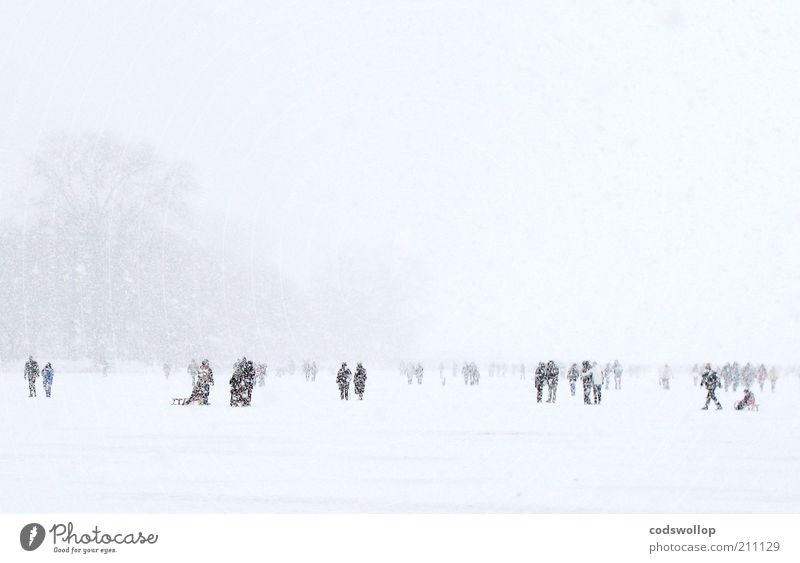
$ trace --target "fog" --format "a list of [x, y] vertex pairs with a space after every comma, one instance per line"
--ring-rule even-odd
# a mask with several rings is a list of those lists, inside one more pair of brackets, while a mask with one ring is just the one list
[[[0, 295], [7, 356], [50, 352], [47, 339], [36, 334], [56, 316], [65, 327], [72, 317], [54, 296], [50, 308], [37, 309], [39, 276], [26, 267], [39, 222], [64, 210], [42, 190], [36, 170], [55, 139], [113, 138], [121, 146], [148, 146], [165, 166], [181, 166], [193, 185], [169, 217], [170, 235], [219, 271], [206, 288], [192, 287], [192, 297], [213, 301], [193, 339], [168, 326], [188, 298], [183, 284], [167, 290], [166, 270], [191, 267], [177, 260], [165, 267], [165, 235], [155, 243], [140, 234], [135, 260], [146, 267], [145, 250], [161, 254], [151, 281], [132, 282], [138, 328], [128, 329], [128, 317], [114, 320], [115, 343], [64, 345], [63, 354], [174, 356], [210, 347], [232, 354], [304, 355], [528, 360], [597, 358], [629, 361], [794, 360], [800, 332], [800, 143], [800, 41], [795, 29], [800, 7], [793, 2], [416, 2], [5, 2], [0, 6], [0, 186], [4, 269], [19, 272], [15, 288]], [[81, 315], [122, 316], [116, 281], [101, 289], [109, 308]], [[136, 224], [166, 234], [166, 214]], [[107, 253], [104, 272], [122, 272]], [[58, 253], [85, 248], [62, 242]], [[140, 345], [123, 346], [136, 332]], [[164, 350], [145, 343], [169, 340]]]

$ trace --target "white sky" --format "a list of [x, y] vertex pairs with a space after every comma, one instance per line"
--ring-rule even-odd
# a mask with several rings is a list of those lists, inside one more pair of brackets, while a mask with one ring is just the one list
[[[337, 256], [343, 269], [386, 260], [409, 271], [405, 290], [419, 340], [412, 354], [486, 358], [590, 357], [647, 360], [760, 359], [791, 362], [800, 348], [800, 158], [800, 5], [796, 2], [573, 2], [361, 1], [339, 2], [20, 2], [0, 2], [0, 180], [7, 188], [17, 181], [22, 162], [51, 131], [112, 131], [129, 140], [151, 142], [163, 155], [187, 161], [204, 190], [196, 200], [195, 232], [227, 250], [270, 260], [300, 288], [313, 284]], [[15, 212], [10, 195], [4, 211]]]

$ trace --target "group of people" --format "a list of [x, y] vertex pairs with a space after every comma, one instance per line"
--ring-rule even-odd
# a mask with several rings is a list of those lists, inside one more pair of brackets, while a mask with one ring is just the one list
[[477, 366], [474, 362], [466, 362], [462, 368], [462, 373], [464, 380], [465, 385], [478, 385], [480, 382], [480, 373]]
[[[765, 379], [767, 371], [763, 364], [756, 370], [748, 363], [742, 373], [739, 373], [738, 364], [734, 362], [734, 364], [726, 364], [721, 370], [725, 374], [721, 379], [710, 363], [706, 363], [700, 376], [700, 385], [706, 388], [707, 394], [703, 410], [707, 410], [710, 402], [714, 402], [718, 411], [722, 406], [716, 396], [716, 391], [721, 385], [726, 392], [727, 390], [725, 383], [726, 377], [736, 383], [733, 390], [741, 383], [745, 385], [743, 397], [733, 405], [735, 410], [758, 410], [758, 405], [751, 387], [754, 378], [759, 377], [759, 373], [763, 372]], [[733, 377], [732, 372], [738, 374], [736, 377], [742, 377], [742, 381], [737, 381]], [[771, 373], [777, 380], [777, 373], [773, 366]], [[772, 387], [774, 392], [774, 381]], [[761, 388], [763, 389], [763, 382]]]
[[400, 371], [406, 378], [409, 385], [413, 384], [414, 379], [416, 378], [418, 385], [423, 383], [424, 369], [421, 363], [417, 362], [418, 363], [411, 362], [407, 363], [403, 362], [400, 366]]
[[621, 389], [621, 382], [622, 368], [618, 361], [615, 361], [613, 365], [607, 364], [605, 368], [598, 368], [596, 362], [584, 360], [579, 370], [577, 364], [573, 363], [568, 373], [568, 377], [573, 395], [576, 380], [580, 377], [582, 383], [584, 404], [588, 405], [593, 404], [601, 404], [603, 385], [608, 389], [610, 377], [614, 373], [615, 383], [615, 389]]
[[[730, 362], [714, 369], [718, 376], [719, 384], [726, 393], [730, 390], [737, 391], [740, 386], [748, 390], [752, 390], [756, 381], [763, 392], [766, 381], [770, 382], [771, 391], [775, 392], [778, 375], [775, 365], [768, 370], [763, 363], [756, 367], [749, 362], [741, 368], [738, 362]], [[673, 373], [669, 364], [664, 364], [659, 373], [659, 385], [667, 391], [670, 387], [670, 382], [673, 378]], [[691, 371], [694, 385], [702, 385], [702, 375], [705, 371], [705, 365], [702, 369], [698, 364], [694, 364]]]
[[305, 377], [306, 381], [314, 382], [316, 378], [318, 371], [318, 367], [316, 361], [308, 362], [310, 361], [305, 361], [302, 367]]
[[236, 361], [233, 367], [233, 374], [230, 380], [230, 405], [235, 407], [244, 406], [250, 406], [252, 399], [252, 393], [256, 379], [256, 368], [253, 362], [244, 357]]
[[560, 371], [555, 362], [551, 360], [546, 363], [540, 362], [535, 371], [534, 380], [536, 392], [537, 403], [542, 403], [543, 388], [547, 383], [548, 393], [547, 403], [555, 403], [556, 399], [556, 394], [558, 383], [558, 378]]
[[365, 391], [365, 385], [367, 377], [367, 373], [361, 362], [358, 362], [354, 376], [348, 367], [346, 362], [343, 362], [336, 376], [336, 381], [340, 394], [340, 400], [349, 400], [350, 381], [352, 376], [355, 394], [358, 396], [359, 400], [363, 400], [363, 396]]
[[40, 371], [38, 362], [30, 356], [25, 365], [24, 372], [24, 378], [28, 381], [29, 395], [31, 398], [37, 396], [36, 385], [36, 381], [41, 374], [44, 389], [47, 397], [51, 397], [51, 392], [54, 374], [54, 370], [49, 362]]
[[[609, 389], [612, 378], [616, 390], [621, 389], [621, 381], [623, 369], [618, 360], [607, 364], [603, 367], [598, 367], [597, 362], [586, 360], [579, 365], [573, 362], [567, 371], [566, 378], [569, 383], [571, 396], [575, 396], [578, 379], [582, 382], [584, 404], [588, 405], [595, 404], [601, 404], [603, 387]], [[551, 360], [546, 363], [540, 362], [535, 370], [534, 379], [536, 391], [537, 402], [542, 403], [544, 387], [547, 386], [548, 392], [547, 403], [555, 403], [556, 401], [560, 370], [556, 362]]]
[[[766, 381], [770, 380], [771, 392], [775, 391], [778, 375], [777, 369], [774, 365], [768, 370], [763, 363], [756, 367], [748, 362], [744, 367], [740, 368], [739, 362], [727, 363], [718, 369], [722, 385], [724, 391], [731, 389], [735, 392], [740, 385], [747, 389], [752, 389], [757, 380], [760, 390], [763, 391]], [[696, 365], [693, 369], [693, 373], [696, 373]]]
[[[763, 392], [765, 382], [769, 379], [771, 386], [771, 392], [775, 391], [778, 374], [777, 369], [774, 365], [769, 371], [763, 363], [756, 367], [748, 362], [742, 369], [737, 362], [725, 364], [716, 370], [710, 363], [706, 363], [702, 368], [696, 363], [692, 368], [693, 383], [706, 389], [706, 401], [702, 409], [707, 410], [710, 403], [714, 403], [718, 410], [723, 409], [716, 395], [716, 391], [721, 387], [726, 392], [730, 390], [736, 392], [741, 385], [744, 390], [744, 396], [733, 405], [736, 410], [750, 409], [757, 410], [757, 404], [752, 390], [755, 382], [758, 382], [760, 388]], [[658, 378], [659, 384], [664, 390], [669, 390], [673, 374], [672, 370], [668, 363], [660, 369]]]

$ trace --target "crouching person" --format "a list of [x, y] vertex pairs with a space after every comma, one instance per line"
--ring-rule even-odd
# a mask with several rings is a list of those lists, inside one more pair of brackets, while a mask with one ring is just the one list
[[754, 409], [756, 405], [754, 393], [753, 393], [748, 389], [744, 389], [744, 397], [733, 406], [737, 410], [742, 410], [746, 409], [750, 410]]
[[214, 386], [213, 372], [207, 359], [202, 361], [201, 366], [197, 369], [190, 397], [181, 404], [187, 405], [194, 404], [205, 405], [209, 405], [208, 401], [210, 392], [210, 386]]

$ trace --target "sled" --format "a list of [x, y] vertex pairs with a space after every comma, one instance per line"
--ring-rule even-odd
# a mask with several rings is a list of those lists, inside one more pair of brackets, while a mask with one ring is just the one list
[[172, 405], [176, 405], [181, 406], [196, 404], [196, 405], [207, 406], [205, 405], [197, 399], [187, 398], [172, 398]]
[[734, 410], [760, 411], [759, 410], [759, 404], [755, 403], [751, 405], [745, 405], [740, 409], [736, 407], [739, 405], [740, 401], [738, 401], [734, 403]]

